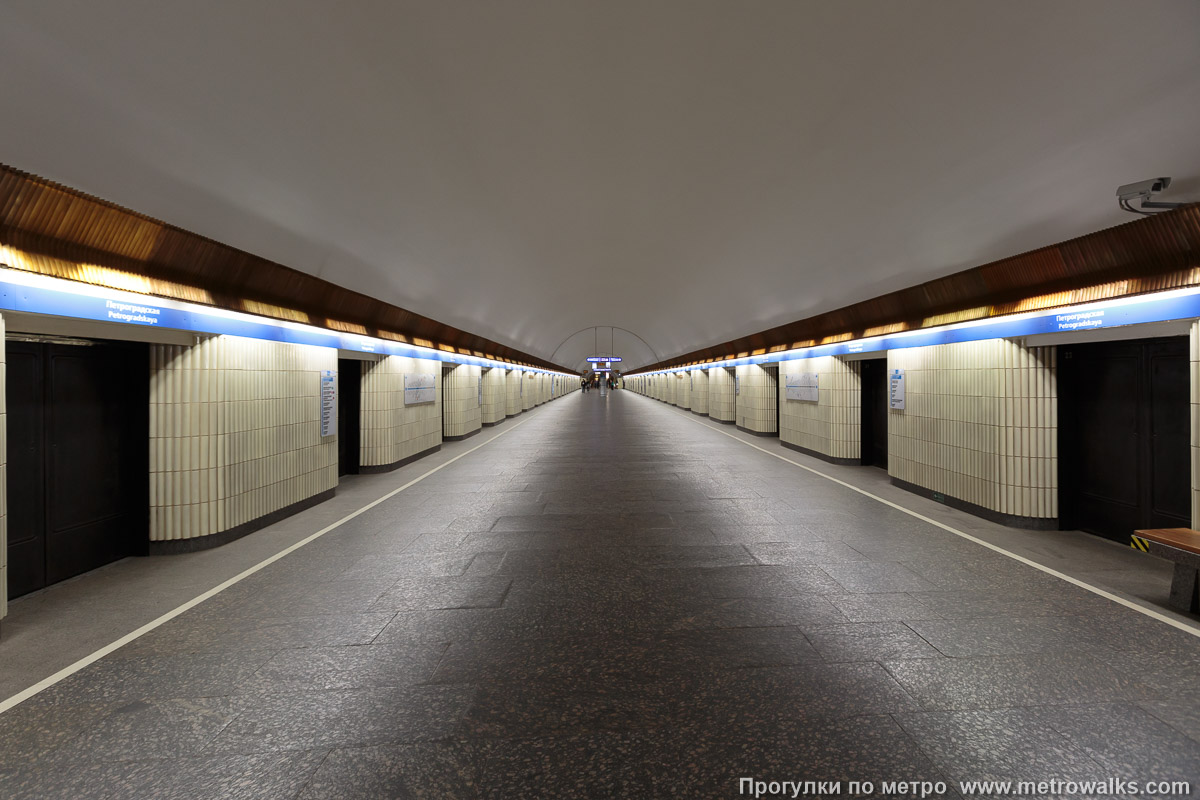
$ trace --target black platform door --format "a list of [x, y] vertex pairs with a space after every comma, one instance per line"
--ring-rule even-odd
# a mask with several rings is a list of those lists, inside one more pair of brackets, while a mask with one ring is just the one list
[[8, 595], [11, 599], [46, 586], [46, 540], [44, 456], [44, 380], [42, 372], [44, 361], [41, 345], [8, 341], [6, 351], [7, 476], [8, 511]]
[[16, 434], [19, 444], [10, 450], [9, 475], [10, 530], [9, 563], [10, 598], [61, 581], [124, 557], [145, 551], [148, 521], [148, 360], [145, 346], [114, 344], [79, 345], [9, 342], [10, 369], [7, 392], [9, 435]]
[[1061, 517], [1064, 527], [1081, 529], [1126, 543], [1132, 531], [1140, 528], [1190, 527], [1189, 356], [1187, 342], [1183, 337], [1176, 339], [1106, 343], [1061, 347], [1059, 363], [1059, 453]]
[[361, 397], [361, 362], [353, 359], [338, 359], [338, 476], [358, 473], [360, 465]]
[[885, 358], [860, 361], [861, 411], [861, 464], [888, 469], [888, 407], [887, 362]]
[[1191, 527], [1190, 407], [1189, 350], [1186, 340], [1181, 337], [1170, 346], [1165, 343], [1148, 345], [1145, 353], [1149, 375], [1150, 407], [1147, 411], [1148, 433], [1148, 469], [1152, 479], [1146, 493], [1149, 527]]

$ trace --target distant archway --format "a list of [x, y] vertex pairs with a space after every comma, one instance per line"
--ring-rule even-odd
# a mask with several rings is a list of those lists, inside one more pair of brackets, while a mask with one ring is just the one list
[[[623, 357], [623, 365], [627, 370], [648, 363], [652, 363], [663, 360], [660, 354], [643, 338], [634, 332], [620, 326], [606, 325], [597, 325], [584, 327], [567, 336], [555, 349], [548, 360], [576, 369], [582, 369], [587, 363], [586, 358], [590, 356], [610, 355]], [[633, 346], [631, 352], [624, 352], [626, 344]], [[627, 342], [618, 347], [621, 338], [627, 338]], [[590, 332], [594, 335], [591, 338], [584, 335]], [[617, 331], [625, 335], [618, 338]], [[565, 357], [560, 360], [560, 353]]]

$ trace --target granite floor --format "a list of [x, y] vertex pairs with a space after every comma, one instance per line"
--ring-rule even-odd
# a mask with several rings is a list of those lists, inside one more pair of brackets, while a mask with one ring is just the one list
[[1200, 639], [1029, 567], [733, 440], [651, 400], [621, 392], [577, 394], [552, 404], [518, 428], [0, 716], [0, 798], [572, 798], [747, 797], [739, 780], [800, 781], [866, 781], [943, 781], [955, 797], [961, 780], [1200, 781]]

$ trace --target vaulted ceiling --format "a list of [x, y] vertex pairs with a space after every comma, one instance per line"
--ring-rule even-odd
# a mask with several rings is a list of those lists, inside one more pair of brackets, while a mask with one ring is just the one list
[[7, 0], [0, 9], [0, 161], [571, 368], [611, 343], [633, 368], [1128, 220], [1113, 197], [1117, 185], [1165, 174], [1176, 179], [1164, 199], [1200, 199], [1200, 4], [1190, 0], [920, 1], [555, 0], [199, 2]]

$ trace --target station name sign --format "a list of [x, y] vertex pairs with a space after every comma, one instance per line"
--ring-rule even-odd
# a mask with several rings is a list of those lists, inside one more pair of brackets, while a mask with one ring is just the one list
[[1064, 308], [987, 319], [935, 328], [908, 331], [860, 340], [814, 346], [781, 353], [765, 354], [725, 360], [715, 364], [692, 365], [671, 370], [680, 371], [788, 361], [822, 356], [851, 354], [995, 339], [1012, 338], [1110, 328], [1147, 323], [1200, 318], [1200, 289], [1190, 288], [1131, 298], [1121, 298]]
[[511, 369], [526, 373], [550, 372], [539, 368], [498, 362], [468, 354], [441, 351], [325, 329], [175, 300], [68, 281], [7, 268], [0, 261], [0, 310], [182, 331], [208, 335], [224, 335], [439, 361]]
[[587, 361], [592, 363], [615, 362], [621, 362], [623, 358], [619, 357], [588, 357]]

